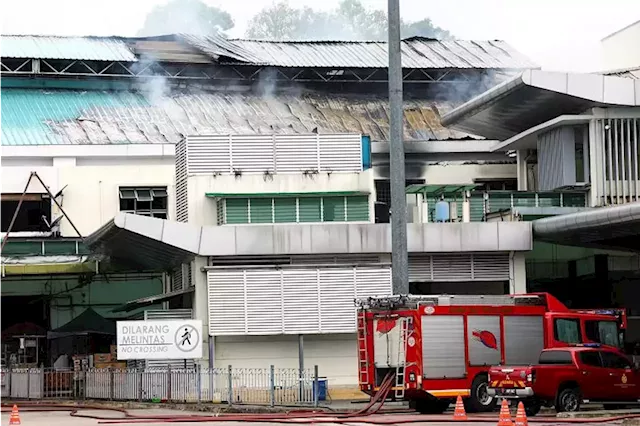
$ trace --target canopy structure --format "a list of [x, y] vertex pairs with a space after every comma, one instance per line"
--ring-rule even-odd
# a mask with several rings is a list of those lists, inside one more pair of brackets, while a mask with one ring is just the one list
[[442, 117], [442, 124], [448, 127], [486, 138], [504, 141], [534, 127], [563, 115], [580, 114], [593, 107], [624, 106], [640, 106], [640, 81], [628, 78], [595, 74], [578, 74], [528, 70], [474, 98], [449, 112]]
[[100, 315], [92, 308], [88, 308], [81, 314], [66, 324], [54, 330], [47, 333], [47, 338], [52, 339], [73, 336], [104, 335], [112, 336], [116, 335], [116, 326], [114, 321], [106, 319]]
[[113, 312], [129, 312], [141, 308], [164, 302], [173, 300], [186, 294], [192, 293], [196, 290], [193, 286], [185, 289], [174, 291], [167, 293], [142, 298], [130, 301], [114, 309]]
[[608, 249], [627, 250], [640, 252], [640, 203], [631, 203], [625, 205], [610, 207], [605, 207], [586, 211], [540, 219], [533, 221], [533, 231], [534, 239], [558, 244]]

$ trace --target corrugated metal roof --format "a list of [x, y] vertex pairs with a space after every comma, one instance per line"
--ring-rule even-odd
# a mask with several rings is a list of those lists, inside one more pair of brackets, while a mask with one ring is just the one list
[[137, 62], [135, 55], [123, 39], [112, 37], [66, 37], [19, 35], [2, 35], [1, 56], [8, 58], [26, 58], [84, 60]]
[[[320, 42], [280, 42], [245, 40], [228, 40], [227, 49], [232, 50], [230, 44], [234, 45], [240, 54], [249, 54], [258, 58], [261, 64], [283, 67], [301, 67], [384, 68], [388, 66], [387, 42], [344, 42], [340, 41]], [[455, 68], [478, 69], [524, 69], [537, 68], [539, 67], [503, 41], [442, 41], [415, 37], [402, 41], [402, 60], [404, 68], [425, 69], [444, 69]], [[199, 46], [208, 45], [211, 50], [218, 48], [213, 41], [201, 39]]]
[[640, 79], [640, 66], [635, 67], [604, 72], [602, 74], [610, 76], [625, 77], [625, 78]]
[[[321, 94], [278, 95], [266, 98], [251, 94], [225, 93], [187, 93], [175, 94], [152, 103], [138, 93], [67, 90], [35, 90], [2, 88], [2, 145], [86, 144], [151, 143], [176, 143], [185, 135], [228, 133], [244, 134], [297, 133], [361, 133], [370, 135], [374, 141], [388, 140], [389, 130], [388, 100], [384, 97], [364, 96], [329, 96]], [[410, 140], [444, 140], [469, 138], [468, 134], [443, 128], [438, 115], [452, 108], [451, 104], [406, 100], [405, 104], [405, 139]]]

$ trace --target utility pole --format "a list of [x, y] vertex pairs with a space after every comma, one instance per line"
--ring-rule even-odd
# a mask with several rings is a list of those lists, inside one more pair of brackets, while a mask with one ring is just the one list
[[403, 140], [403, 75], [401, 59], [401, 45], [399, 0], [388, 0], [388, 43], [389, 61], [388, 74], [390, 117], [390, 134], [389, 138], [390, 150], [390, 176], [391, 210], [392, 252], [392, 282], [393, 294], [409, 294], [408, 269], [407, 231], [407, 217], [405, 187], [405, 158]]

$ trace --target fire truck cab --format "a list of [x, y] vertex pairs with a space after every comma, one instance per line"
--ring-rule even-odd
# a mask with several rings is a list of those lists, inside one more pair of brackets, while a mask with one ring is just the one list
[[488, 394], [488, 369], [496, 365], [527, 365], [536, 362], [542, 349], [580, 343], [596, 343], [619, 350], [623, 346], [626, 321], [624, 310], [571, 310], [549, 293], [534, 294], [470, 296], [466, 295], [398, 296], [358, 300], [358, 340], [360, 389], [370, 395], [375, 393], [386, 375], [391, 371], [395, 373], [395, 382], [391, 398], [408, 400], [412, 407], [425, 414], [441, 413], [459, 396], [463, 396], [466, 409], [471, 412], [492, 411], [497, 401]]

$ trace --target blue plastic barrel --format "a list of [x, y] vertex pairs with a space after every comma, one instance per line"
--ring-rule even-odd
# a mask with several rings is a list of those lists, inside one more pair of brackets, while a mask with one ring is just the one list
[[[318, 401], [326, 401], [327, 397], [327, 378], [325, 377], [320, 377], [318, 378], [317, 387]], [[316, 397], [316, 390], [314, 385], [313, 394], [313, 398], [315, 401]]]
[[435, 210], [435, 222], [447, 222], [450, 217], [449, 207], [450, 208], [448, 201], [441, 200], [436, 203]]

